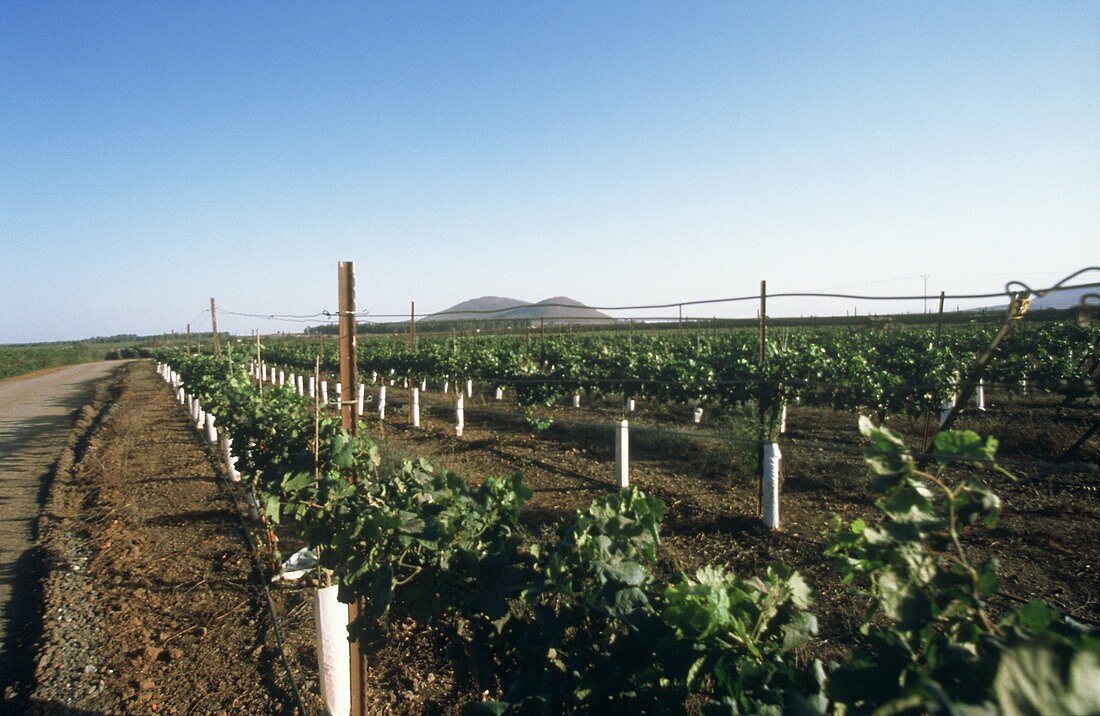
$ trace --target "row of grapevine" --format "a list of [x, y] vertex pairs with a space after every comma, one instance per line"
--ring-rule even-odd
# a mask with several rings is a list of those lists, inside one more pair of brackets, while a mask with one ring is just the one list
[[[896, 713], [925, 711], [998, 713], [1100, 711], [1100, 637], [1035, 601], [994, 621], [985, 603], [997, 587], [995, 563], [972, 564], [960, 539], [965, 526], [996, 523], [1000, 503], [974, 470], [921, 471], [900, 438], [864, 419], [860, 427], [870, 442], [866, 458], [876, 476], [872, 488], [881, 493], [878, 519], [837, 526], [825, 553], [868, 604], [868, 639], [841, 664], [803, 663], [794, 651], [815, 633], [811, 590], [798, 573], [780, 564], [747, 579], [714, 565], [666, 583], [653, 573], [665, 505], [632, 487], [596, 500], [548, 540], [525, 540], [518, 528], [520, 510], [530, 494], [519, 475], [486, 479], [477, 487], [420, 459], [386, 467], [374, 441], [339, 430], [333, 418], [317, 414], [289, 387], [259, 391], [243, 367], [221, 358], [163, 354], [241, 449], [239, 468], [258, 492], [267, 518], [293, 522], [319, 552], [321, 565], [339, 582], [341, 600], [366, 605], [349, 636], [361, 640], [390, 612], [445, 628], [498, 700], [466, 705], [467, 714], [680, 713], [688, 702], [705, 713]], [[945, 460], [995, 470], [995, 441], [952, 430], [937, 437], [934, 450]]]
[[[473, 379], [484, 385], [511, 388], [521, 406], [543, 405], [581, 392], [623, 395], [623, 399], [642, 398], [660, 403], [707, 404], [728, 408], [758, 401], [777, 408], [795, 397], [806, 403], [883, 415], [902, 413], [916, 415], [936, 410], [956, 391], [958, 381], [992, 336], [987, 325], [945, 329], [937, 345], [933, 330], [909, 327], [858, 332], [800, 329], [783, 333], [769, 341], [764, 362], [759, 362], [757, 337], [748, 332], [719, 335], [659, 336], [648, 335], [556, 336], [531, 342], [509, 337], [420, 340], [412, 352], [404, 345], [381, 339], [360, 342], [358, 363], [361, 373], [458, 381]], [[1059, 322], [1019, 327], [1001, 346], [986, 371], [986, 381], [1020, 391], [1044, 389], [1075, 397], [1089, 390], [1081, 364], [1096, 353], [1100, 329]], [[311, 371], [318, 356], [323, 370], [335, 372], [337, 359], [310, 341], [264, 346], [264, 359]]]

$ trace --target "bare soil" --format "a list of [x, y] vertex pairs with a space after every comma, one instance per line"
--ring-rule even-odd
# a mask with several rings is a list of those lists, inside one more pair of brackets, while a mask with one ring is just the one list
[[170, 393], [146, 362], [129, 369], [99, 406], [87, 409], [78, 428], [84, 431], [62, 456], [42, 519], [41, 539], [49, 571], [43, 586], [42, 633], [35, 656], [34, 679], [11, 705], [30, 713], [170, 713], [178, 714], [295, 713], [295, 708], [271, 636], [271, 625], [234, 503], [219, 482], [210, 456]]
[[[45, 590], [45, 628], [30, 704], [43, 712], [172, 713], [292, 713], [297, 706], [279, 658], [261, 589], [237, 521], [237, 504], [216, 480], [216, 462], [149, 364], [138, 364], [117, 388], [117, 397], [73, 454], [72, 468], [60, 472], [47, 510], [47, 546], [52, 566]], [[821, 555], [833, 513], [847, 520], [875, 512], [854, 417], [825, 409], [791, 406], [788, 433], [781, 441], [784, 458], [782, 530], [771, 534], [758, 522], [755, 456], [738, 417], [692, 427], [689, 409], [643, 406], [632, 419], [631, 481], [668, 503], [658, 570], [667, 579], [709, 563], [724, 563], [741, 575], [760, 573], [769, 563], [786, 562], [802, 571], [816, 591], [821, 632], [802, 655], [839, 660], [858, 640], [861, 609]], [[971, 531], [966, 539], [976, 557], [997, 556], [1003, 580], [995, 611], [1039, 596], [1089, 624], [1100, 622], [1100, 573], [1095, 546], [1100, 535], [1099, 475], [1084, 463], [1100, 463], [1100, 439], [1092, 438], [1073, 458], [1081, 466], [1051, 470], [1051, 463], [1083, 433], [1097, 406], [1059, 407], [1051, 398], [992, 397], [988, 413], [967, 413], [959, 426], [1002, 437], [1001, 455], [1020, 481], [993, 480], [1005, 510], [998, 528]], [[536, 494], [524, 510], [523, 527], [532, 539], [552, 532], [595, 498], [612, 490], [614, 400], [577, 410], [561, 406], [543, 413], [555, 422], [539, 433], [513, 406], [481, 395], [467, 400], [465, 435], [455, 438], [451, 398], [434, 391], [423, 396], [422, 429], [408, 427], [402, 391], [390, 388], [388, 422], [368, 421], [390, 455], [423, 456], [476, 482], [487, 476], [521, 471]], [[364, 646], [368, 667], [368, 711], [389, 714], [457, 714], [462, 703], [483, 697], [465, 676], [445, 623], [424, 626], [393, 618]], [[302, 581], [271, 589], [291, 671], [310, 712], [319, 709], [310, 585]], [[917, 443], [924, 427], [921, 420], [895, 420], [892, 424]], [[292, 533], [283, 535], [284, 555], [298, 546]]]

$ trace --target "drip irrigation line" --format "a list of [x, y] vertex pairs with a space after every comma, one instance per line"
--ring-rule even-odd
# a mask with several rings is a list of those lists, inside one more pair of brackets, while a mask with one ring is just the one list
[[[944, 294], [944, 300], [967, 300], [990, 299], [1003, 297], [1011, 299], [1017, 294], [1045, 296], [1055, 291], [1088, 288], [1100, 288], [1100, 282], [1066, 285], [1069, 280], [1091, 271], [1100, 271], [1100, 265], [1081, 269], [1067, 276], [1057, 283], [1042, 289], [1033, 289], [1023, 281], [1013, 280], [1006, 283], [1003, 291], [971, 294]], [[720, 298], [689, 300], [655, 304], [644, 304], [625, 306], [584, 306], [579, 308], [591, 310], [606, 311], [655, 310], [760, 300], [760, 294]], [[926, 294], [914, 295], [874, 295], [800, 291], [768, 293], [767, 299], [792, 298], [822, 298], [867, 301], [925, 301], [930, 297]], [[576, 304], [549, 302], [495, 309], [447, 310], [421, 315], [419, 320], [429, 322], [433, 317], [474, 315], [481, 316], [499, 315], [534, 306], [543, 307], [578, 309]], [[340, 312], [327, 310], [308, 314], [267, 314], [221, 311], [228, 315], [277, 320], [294, 320], [311, 319], [336, 320]], [[410, 318], [410, 313], [377, 314], [366, 311], [358, 311], [353, 315], [374, 318]], [[586, 320], [582, 318], [555, 317], [557, 321]], [[528, 318], [519, 317], [514, 320], [533, 320]]]
[[286, 655], [286, 650], [279, 619], [271, 596], [269, 586], [263, 578], [263, 569], [257, 557], [258, 550], [254, 540], [242, 515], [235, 496], [229, 484], [225, 473], [221, 466], [221, 460], [216, 461], [218, 468], [219, 482], [224, 494], [233, 506], [232, 512], [236, 515], [242, 532], [250, 548], [250, 555], [255, 573], [258, 577], [259, 585], [263, 590], [269, 616], [271, 620], [276, 643], [285, 672], [302, 716], [309, 716], [310, 712], [306, 706]]
[[[1021, 281], [1009, 281], [1004, 291], [972, 294], [944, 294], [945, 300], [966, 300], [989, 299], [1002, 297], [1011, 298], [1015, 292], [1008, 286], [1020, 286], [1024, 292], [1042, 296], [1056, 290], [1067, 290], [1100, 287], [1100, 282], [1063, 286], [1065, 281], [1086, 271], [1100, 270], [1100, 266], [1080, 270], [1055, 285], [1044, 289], [1034, 290]], [[821, 292], [778, 292], [766, 294], [768, 299], [787, 298], [823, 298], [868, 301], [924, 301], [928, 299], [928, 295], [873, 295]], [[721, 298], [678, 301], [669, 303], [622, 306], [583, 306], [587, 309], [605, 311], [653, 310], [760, 300], [760, 294]], [[496, 309], [448, 310], [423, 315], [419, 320], [427, 322], [434, 317], [450, 315], [496, 315], [531, 307], [522, 306]], [[531, 304], [538, 307], [579, 308], [575, 304], [553, 303]], [[374, 318], [409, 318], [409, 313], [397, 314], [372, 314]], [[565, 316], [553, 320], [576, 320]], [[515, 320], [532, 320], [522, 316]]]
[[[266, 581], [262, 579], [263, 571], [257, 557], [257, 547], [245, 522], [235, 498], [229, 492], [230, 497], [242, 531], [245, 535], [250, 547], [252, 561], [264, 593], [269, 615], [272, 621], [273, 631], [281, 661], [300, 711], [303, 716], [309, 716], [310, 712], [307, 708], [302, 697], [286, 655], [286, 650], [279, 619]], [[223, 483], [225, 483], [225, 476], [221, 474]], [[228, 489], [227, 484], [223, 484], [223, 488]]]

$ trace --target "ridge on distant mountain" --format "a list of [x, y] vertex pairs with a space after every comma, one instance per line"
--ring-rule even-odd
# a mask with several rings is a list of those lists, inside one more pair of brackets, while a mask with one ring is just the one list
[[[1063, 310], [1078, 307], [1082, 297], [1088, 294], [1100, 294], [1100, 287], [1090, 286], [1069, 286], [1071, 287], [1057, 289], [1044, 296], [1033, 296], [1028, 309], [1032, 311], [1047, 310]], [[1007, 303], [1007, 299], [1003, 304], [995, 305], [976, 310], [1001, 310]], [[1100, 303], [1097, 299], [1089, 299], [1090, 304]]]
[[[442, 311], [423, 317], [423, 321], [513, 320], [577, 321], [594, 322], [614, 322], [613, 318], [582, 303], [566, 296], [556, 296], [533, 303], [506, 297], [487, 296], [465, 301]], [[493, 313], [479, 313], [483, 311], [497, 311]]]

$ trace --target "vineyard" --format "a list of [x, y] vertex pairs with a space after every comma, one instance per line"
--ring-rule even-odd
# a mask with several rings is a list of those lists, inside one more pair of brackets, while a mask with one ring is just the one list
[[[355, 607], [348, 632], [367, 662], [396, 662], [361, 689], [375, 710], [479, 714], [576, 713], [897, 713], [930, 711], [1079, 712], [1097, 709], [1099, 578], [1087, 547], [1097, 538], [1096, 378], [1100, 331], [1095, 326], [1022, 321], [1000, 336], [996, 326], [887, 327], [870, 330], [790, 329], [773, 332], [765, 347], [752, 331], [420, 339], [413, 346], [383, 338], [361, 341], [355, 358], [361, 383], [341, 385], [339, 351], [322, 340], [240, 343], [217, 356], [164, 349], [159, 369], [209, 440], [219, 441], [228, 476], [239, 481], [272, 574], [301, 546], [317, 559], [304, 581]], [[411, 686], [420, 693], [401, 705], [387, 699]], [[347, 709], [341, 694], [325, 693], [331, 711]], [[341, 410], [354, 413], [357, 430], [341, 427]], [[620, 428], [636, 452], [628, 463]], [[975, 360], [992, 345], [998, 349], [986, 363]]]

